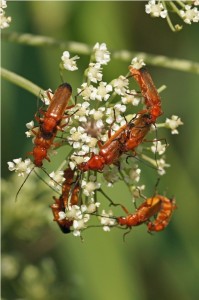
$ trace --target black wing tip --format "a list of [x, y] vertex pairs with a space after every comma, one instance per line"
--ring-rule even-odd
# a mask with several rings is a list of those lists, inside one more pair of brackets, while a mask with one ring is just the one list
[[66, 83], [62, 83], [59, 87], [60, 88], [65, 88], [69, 89], [72, 94], [72, 88], [70, 84], [65, 82]]

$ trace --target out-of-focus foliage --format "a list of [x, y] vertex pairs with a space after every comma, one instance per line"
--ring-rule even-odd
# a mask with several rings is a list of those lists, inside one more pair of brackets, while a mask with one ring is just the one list
[[[53, 223], [49, 205], [53, 202], [52, 198], [53, 192], [40, 181], [34, 181], [32, 173], [24, 186], [17, 202], [13, 202], [16, 192], [21, 183], [16, 176], [10, 178], [6, 162], [18, 157], [25, 157], [27, 151], [31, 151], [31, 143], [24, 135], [26, 123], [32, 120], [37, 107], [35, 97], [8, 82], [2, 81], [2, 172], [6, 180], [2, 184], [2, 219], [2, 297], [6, 299], [92, 299], [99, 300], [110, 299], [141, 300], [167, 299], [196, 300], [199, 293], [198, 284], [199, 269], [198, 212], [198, 138], [198, 76], [162, 68], [150, 68], [156, 85], [167, 84], [167, 90], [162, 94], [164, 115], [170, 117], [172, 113], [180, 116], [184, 124], [178, 137], [173, 138], [165, 136], [170, 147], [168, 160], [173, 166], [162, 179], [159, 189], [171, 196], [175, 195], [178, 207], [169, 226], [165, 231], [151, 236], [146, 232], [146, 228], [134, 228], [123, 243], [122, 238], [123, 231], [114, 230], [107, 234], [98, 229], [90, 229], [84, 233], [84, 243], [70, 235], [62, 235], [57, 225]], [[58, 39], [78, 41], [93, 45], [97, 42], [106, 42], [109, 49], [125, 49], [194, 60], [198, 61], [198, 50], [197, 39], [199, 31], [198, 24], [187, 26], [177, 34], [172, 33], [164, 20], [154, 20], [144, 13], [144, 2], [87, 2], [65, 1], [59, 2], [33, 1], [31, 2], [10, 2], [7, 11], [12, 20], [9, 30], [51, 36]], [[42, 87], [55, 89], [60, 82], [58, 67], [61, 51], [55, 48], [40, 48], [2, 42], [2, 66], [21, 75]], [[113, 60], [106, 76], [112, 78], [126, 73], [128, 64]], [[80, 81], [89, 57], [81, 58], [81, 70], [67, 79], [76, 88]], [[130, 195], [118, 186], [112, 193], [111, 197], [119, 203]], [[146, 168], [145, 180], [144, 184], [151, 188], [149, 192], [153, 192], [156, 179], [152, 176], [153, 170]]]

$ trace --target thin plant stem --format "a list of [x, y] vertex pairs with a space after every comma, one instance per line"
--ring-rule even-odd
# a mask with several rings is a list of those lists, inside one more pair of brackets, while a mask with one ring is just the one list
[[[129, 63], [132, 59], [134, 57], [142, 58], [146, 64], [150, 65], [155, 66], [177, 70], [192, 73], [199, 74], [199, 63], [194, 61], [172, 58], [166, 56], [160, 55], [155, 55], [143, 52], [137, 52], [125, 50], [121, 50], [115, 51], [111, 51], [113, 59], [124, 61]], [[33, 46], [51, 46], [58, 47], [63, 50], [67, 49], [69, 51], [76, 54], [89, 55], [92, 53], [92, 47], [83, 43], [71, 41], [67, 42], [63, 41], [60, 41], [50, 37], [33, 35], [32, 34], [20, 33], [12, 32], [14, 33], [2, 33], [2, 39], [12, 42]]]
[[179, 4], [179, 6], [180, 6], [184, 9], [186, 4], [185, 4], [181, 1], [177, 1], [175, 2]]
[[158, 93], [162, 93], [167, 87], [166, 85], [163, 85], [157, 89]]
[[1, 69], [1, 74], [2, 78], [11, 82], [25, 89], [31, 93], [37, 96], [44, 93], [44, 90], [40, 87], [36, 85], [30, 81], [19, 75], [6, 69], [2, 68]]
[[177, 15], [181, 18], [182, 18], [180, 14], [180, 12], [177, 6], [171, 1], [170, 3], [169, 1], [169, 3], [172, 8], [174, 12], [176, 12]]
[[[175, 32], [177, 31], [173, 25], [169, 16], [169, 13], [167, 13], [166, 19], [169, 26], [172, 31]], [[162, 3], [164, 8], [167, 10], [166, 3], [163, 1]]]
[[156, 161], [153, 159], [149, 157], [144, 154], [141, 154], [141, 156], [144, 160], [148, 162], [154, 166], [157, 167]]

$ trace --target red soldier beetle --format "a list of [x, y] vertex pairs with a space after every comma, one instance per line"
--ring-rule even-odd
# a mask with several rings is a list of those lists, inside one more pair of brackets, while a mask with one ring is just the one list
[[72, 106], [67, 107], [72, 93], [72, 87], [67, 83], [63, 83], [58, 87], [53, 96], [50, 104], [46, 112], [41, 111], [44, 115], [43, 119], [36, 116], [35, 117], [39, 124], [39, 129], [37, 132], [33, 128], [32, 131], [35, 135], [35, 140], [34, 142], [35, 146], [32, 152], [28, 153], [34, 156], [34, 162], [35, 166], [40, 167], [43, 165], [43, 159], [50, 161], [49, 157], [48, 157], [47, 153], [49, 149], [53, 143], [54, 139], [56, 136], [57, 130], [61, 130], [64, 125], [60, 126], [61, 119], [65, 118], [64, 113], [67, 108], [71, 108]]
[[79, 180], [77, 177], [74, 182], [74, 178], [74, 175], [75, 171], [70, 169], [68, 166], [64, 172], [64, 179], [65, 179], [62, 185], [62, 193], [59, 198], [53, 197], [55, 201], [55, 203], [50, 206], [52, 210], [54, 217], [54, 221], [56, 221], [60, 228], [63, 233], [70, 233], [70, 228], [73, 224], [73, 220], [68, 220], [65, 218], [62, 219], [60, 215], [61, 211], [65, 213], [65, 211], [68, 206], [77, 205], [79, 200], [79, 193], [80, 189]]
[[146, 68], [142, 67], [141, 69], [136, 69], [131, 66], [129, 68], [131, 74], [135, 79], [139, 85], [141, 90], [141, 92], [145, 100], [145, 104], [150, 115], [150, 123], [155, 123], [157, 118], [163, 113], [161, 107], [161, 100], [157, 90], [149, 73]]
[[132, 76], [133, 76], [140, 86], [141, 92], [145, 100], [146, 109], [140, 111], [137, 115], [138, 117], [134, 118], [128, 123], [124, 125], [111, 136], [109, 138], [106, 143], [102, 145], [100, 141], [97, 143], [100, 149], [98, 155], [92, 153], [92, 154], [89, 160], [78, 165], [79, 169], [84, 172], [90, 170], [102, 171], [105, 165], [117, 164], [118, 160], [123, 153], [130, 151], [134, 151], [136, 147], [140, 145], [151, 128], [151, 124], [154, 124], [156, 120], [162, 113], [161, 104], [161, 100], [159, 95], [150, 75], [146, 69], [142, 67], [140, 70], [134, 69], [131, 65], [129, 68]]
[[[175, 203], [175, 199], [174, 198], [172, 199], [167, 198], [164, 196], [160, 195], [156, 195], [155, 198], [161, 202], [161, 207], [154, 220], [155, 221], [149, 221], [147, 225], [149, 232], [154, 231], [161, 231], [165, 229], [165, 228], [169, 223], [173, 212], [177, 207]], [[147, 199], [150, 200], [151, 198]]]

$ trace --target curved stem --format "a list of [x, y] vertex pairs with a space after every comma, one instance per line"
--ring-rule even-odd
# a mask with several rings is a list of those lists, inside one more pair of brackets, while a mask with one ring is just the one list
[[[112, 57], [115, 59], [128, 62], [129, 63], [132, 59], [134, 57], [142, 58], [148, 65], [159, 66], [159, 67], [168, 68], [181, 71], [199, 74], [199, 63], [193, 61], [174, 58], [170, 58], [166, 56], [160, 55], [155, 55], [143, 52], [135, 52], [126, 50], [122, 50], [116, 51], [112, 51]], [[66, 42], [57, 40], [53, 38], [44, 36], [40, 36], [29, 34], [18, 33], [2, 33], [2, 38], [5, 40], [17, 43], [33, 46], [53, 46], [58, 47], [63, 50], [66, 49], [71, 52], [78, 54], [89, 55], [92, 53], [92, 47], [83, 43], [76, 42], [72, 41]]]
[[15, 73], [7, 70], [8, 69], [1, 68], [1, 74], [2, 78], [3, 78], [25, 89], [31, 93], [37, 96], [40, 94], [44, 94], [42, 93], [44, 92], [42, 88], [36, 85], [30, 81]]
[[[177, 6], [171, 1], [170, 3], [169, 3], [175, 13], [182, 19], [181, 14], [180, 16], [180, 12]], [[180, 2], [182, 1], [177, 1]], [[180, 4], [180, 3], [179, 2], [179, 4]]]
[[[175, 32], [177, 31], [173, 25], [169, 16], [169, 13], [167, 13], [166, 19], [169, 26], [172, 31]], [[166, 4], [163, 0], [162, 3], [163, 7], [167, 10]]]

